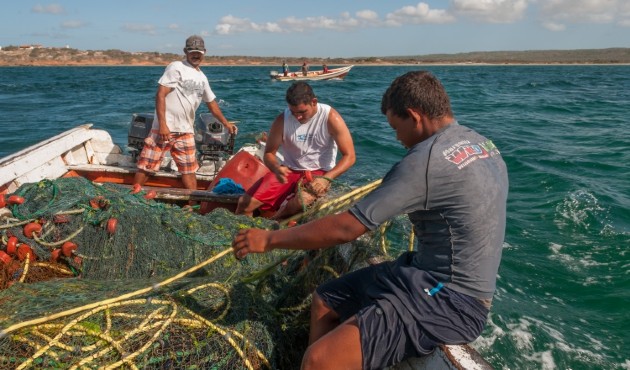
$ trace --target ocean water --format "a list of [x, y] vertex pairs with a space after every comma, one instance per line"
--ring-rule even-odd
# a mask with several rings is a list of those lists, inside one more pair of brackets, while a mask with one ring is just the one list
[[[484, 334], [472, 344], [496, 369], [630, 369], [630, 149], [630, 66], [406, 66], [378, 67], [356, 66], [345, 80], [312, 82], [320, 101], [331, 104], [340, 112], [352, 132], [358, 157], [357, 164], [339, 180], [358, 186], [379, 178], [405, 153], [380, 112], [380, 97], [393, 78], [409, 70], [426, 69], [437, 75], [448, 89], [458, 121], [491, 138], [503, 154], [509, 170], [510, 185], [507, 230], [494, 305]], [[95, 127], [108, 130], [116, 142], [124, 147], [132, 113], [153, 111], [156, 85], [164, 67], [0, 67], [0, 158], [79, 124], [93, 123]], [[274, 117], [285, 107], [284, 94], [288, 84], [269, 80], [270, 67], [203, 67], [227, 117], [240, 122], [237, 145], [254, 141], [256, 134], [267, 130]]]

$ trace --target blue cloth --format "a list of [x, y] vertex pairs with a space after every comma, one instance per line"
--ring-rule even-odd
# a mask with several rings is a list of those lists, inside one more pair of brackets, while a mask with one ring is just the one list
[[228, 178], [221, 178], [212, 190], [214, 193], [221, 194], [241, 194], [245, 192], [244, 188], [239, 184], [235, 183], [232, 179]]

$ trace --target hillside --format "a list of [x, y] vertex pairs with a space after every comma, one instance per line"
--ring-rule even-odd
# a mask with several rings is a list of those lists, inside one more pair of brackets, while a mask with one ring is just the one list
[[[279, 66], [285, 59], [289, 65], [301, 65], [305, 59], [312, 65], [326, 63], [330, 65], [342, 65], [347, 64], [366, 65], [425, 64], [630, 64], [630, 48], [611, 48], [607, 49], [558, 50], [516, 51], [476, 52], [450, 54], [436, 54], [409, 56], [334, 58], [292, 57], [216, 56], [206, 55], [204, 65], [250, 65]], [[180, 59], [183, 55], [153, 52], [126, 52], [118, 50], [89, 50], [85, 51], [68, 48], [21, 48], [10, 46], [0, 50], [0, 66], [90, 66], [101, 65], [114, 66], [118, 65], [163, 66], [174, 60]]]

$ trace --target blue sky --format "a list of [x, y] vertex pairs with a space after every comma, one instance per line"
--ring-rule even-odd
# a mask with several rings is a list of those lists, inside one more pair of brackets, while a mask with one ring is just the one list
[[208, 55], [352, 57], [419, 55], [479, 51], [577, 49], [619, 47], [630, 47], [630, 0], [458, 0], [430, 1], [398, 0], [320, 0], [307, 2], [266, 0], [191, 1], [187, 0], [105, 0], [101, 1], [79, 0], [62, 0], [51, 2], [15, 0], [2, 2], [0, 29], [0, 46], [32, 44], [54, 47], [70, 47], [83, 50], [119, 49], [126, 51], [148, 51], [181, 53], [185, 38], [193, 33], [205, 37]]

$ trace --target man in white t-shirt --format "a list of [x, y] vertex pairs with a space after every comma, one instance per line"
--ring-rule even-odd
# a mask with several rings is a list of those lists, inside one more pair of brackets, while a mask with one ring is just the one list
[[238, 128], [233, 124], [227, 121], [217, 103], [215, 95], [211, 89], [207, 78], [200, 68], [206, 51], [203, 38], [194, 34], [188, 38], [184, 50], [187, 59], [173, 62], [166, 67], [165, 71], [160, 79], [156, 97], [156, 106], [153, 124], [150, 134], [145, 140], [145, 144], [137, 162], [138, 171], [135, 176], [134, 183], [143, 185], [151, 174], [158, 170], [165, 154], [170, 151], [173, 158], [182, 177], [182, 182], [185, 188], [197, 190], [197, 182], [195, 173], [199, 167], [196, 157], [196, 150], [194, 136], [194, 127], [196, 111], [203, 100], [206, 104], [209, 110], [230, 132], [236, 134]]
[[[277, 116], [272, 124], [265, 148], [264, 163], [271, 171], [239, 198], [236, 213], [253, 216], [255, 211], [262, 216], [283, 219], [299, 212], [325, 194], [328, 189], [330, 181], [347, 171], [355, 162], [355, 150], [350, 132], [340, 114], [330, 105], [319, 103], [310, 85], [302, 81], [291, 84], [286, 93], [287, 108]], [[279, 161], [276, 154], [281, 149], [284, 161]], [[341, 153], [341, 158], [337, 162], [337, 152]]]

